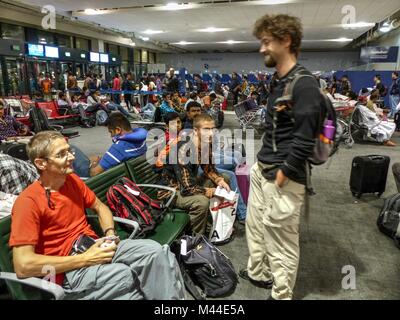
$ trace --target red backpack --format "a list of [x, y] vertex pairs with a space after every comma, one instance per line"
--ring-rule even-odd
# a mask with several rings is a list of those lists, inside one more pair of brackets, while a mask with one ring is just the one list
[[123, 177], [110, 187], [106, 195], [108, 204], [111, 210], [115, 216], [135, 221], [140, 225], [140, 230], [136, 237], [141, 238], [147, 236], [152, 231], [161, 220], [165, 209], [160, 201], [154, 200], [144, 193], [136, 184], [126, 177]]

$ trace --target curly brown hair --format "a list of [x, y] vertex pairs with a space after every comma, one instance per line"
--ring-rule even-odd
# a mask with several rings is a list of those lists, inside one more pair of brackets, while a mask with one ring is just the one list
[[285, 14], [271, 15], [267, 14], [257, 20], [254, 26], [253, 35], [260, 40], [264, 32], [271, 34], [275, 38], [281, 41], [284, 40], [285, 36], [289, 35], [291, 39], [290, 51], [298, 56], [300, 49], [301, 42], [303, 35], [303, 29], [299, 18], [291, 16]]

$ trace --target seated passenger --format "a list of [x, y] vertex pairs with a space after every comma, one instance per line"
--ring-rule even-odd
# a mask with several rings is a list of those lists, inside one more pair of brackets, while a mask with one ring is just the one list
[[76, 159], [74, 162], [74, 169], [78, 176], [83, 177], [95, 176], [125, 161], [145, 154], [147, 149], [146, 143], [147, 131], [143, 128], [136, 128], [132, 129], [129, 121], [125, 116], [118, 112], [116, 112], [111, 114], [107, 120], [106, 125], [111, 136], [113, 144], [103, 156], [104, 157], [93, 156], [89, 158], [78, 148], [74, 147], [76, 154]]
[[62, 92], [59, 92], [58, 96], [58, 100], [57, 101], [58, 107], [63, 108], [68, 108], [69, 104], [68, 105], [66, 94]]
[[149, 299], [185, 299], [183, 279], [174, 256], [167, 245], [162, 246], [154, 241], [145, 239], [137, 240], [98, 240], [83, 253], [77, 254], [73, 249], [73, 244], [82, 236], [88, 236], [94, 239], [98, 237], [86, 220], [85, 209], [90, 208], [96, 212], [99, 217], [99, 222], [105, 236], [116, 236], [112, 212], [96, 196], [73, 172], [72, 165], [74, 158], [69, 145], [60, 133], [52, 131], [44, 131], [35, 135], [28, 145], [28, 156], [40, 173], [40, 178], [19, 195], [12, 210], [12, 221], [9, 245], [13, 251], [13, 260], [15, 272], [19, 278], [36, 277], [43, 277], [47, 275], [51, 266], [57, 284], [63, 286], [67, 299], [122, 299], [126, 300]]
[[247, 111], [255, 111], [259, 109], [257, 102], [257, 98], [258, 96], [257, 92], [252, 92], [249, 98], [247, 99], [243, 102]]
[[191, 92], [189, 96], [189, 98], [186, 102], [184, 107], [185, 109], [186, 110], [189, 103], [193, 101], [195, 101], [199, 103], [201, 106], [201, 99], [198, 97], [197, 92]]
[[85, 128], [90, 128], [93, 126], [90, 122], [89, 116], [87, 115], [85, 111], [86, 111], [88, 107], [87, 103], [80, 101], [80, 95], [73, 95], [72, 98], [71, 113], [74, 114], [79, 114], [81, 118], [80, 120], [81, 122], [81, 126]]
[[0, 141], [5, 140], [17, 140], [23, 136], [25, 137], [30, 134], [29, 128], [17, 120], [13, 117], [5, 114], [5, 108], [4, 103], [0, 100]]
[[42, 95], [39, 91], [37, 91], [33, 93], [32, 101], [35, 102], [45, 102], [45, 101]]
[[201, 106], [198, 102], [194, 101], [192, 101], [188, 103], [186, 107], [186, 120], [184, 125], [184, 129], [193, 129], [193, 121], [196, 116], [200, 114], [201, 114]]
[[30, 163], [10, 156], [6, 154], [0, 153], [0, 191], [10, 194], [17, 195], [21, 193], [24, 189], [38, 179], [39, 176], [34, 166]]
[[[193, 132], [184, 140], [178, 142], [176, 152], [169, 153], [162, 171], [162, 181], [164, 184], [177, 189], [176, 207], [189, 211], [192, 230], [196, 233], [204, 234], [206, 230], [207, 219], [209, 212], [209, 201], [214, 195], [216, 185], [230, 191], [228, 179], [217, 173], [215, 167], [212, 163], [211, 143], [215, 125], [213, 119], [208, 115], [198, 115], [195, 120]], [[169, 192], [159, 192], [159, 198], [163, 198], [169, 194]], [[200, 166], [203, 170], [204, 174], [198, 177], [198, 173]]]
[[175, 110], [176, 112], [181, 113], [185, 111], [183, 107], [182, 106], [181, 98], [179, 92], [174, 92], [172, 98], [171, 97], [172, 106]]
[[161, 116], [163, 119], [165, 115], [170, 112], [175, 112], [175, 110], [173, 107], [171, 99], [171, 95], [168, 93], [163, 93], [162, 97], [163, 99], [163, 100], [160, 106]]
[[375, 112], [370, 110], [367, 106], [359, 105], [358, 107], [360, 111], [362, 123], [367, 126], [370, 133], [376, 135], [376, 140], [379, 142], [383, 142], [384, 145], [389, 146], [395, 146], [396, 144], [390, 140], [396, 128], [396, 124], [391, 122], [386, 121], [382, 121]]
[[[233, 152], [225, 152], [225, 150], [220, 150], [214, 151], [213, 149], [212, 153], [213, 159], [213, 163], [217, 163], [216, 168], [218, 174], [221, 174], [229, 180], [230, 189], [237, 190], [239, 195], [238, 204], [236, 213], [240, 224], [244, 224], [246, 216], [246, 211], [247, 209], [240, 192], [234, 170], [237, 164], [237, 161], [233, 155]], [[162, 172], [164, 166], [167, 162], [167, 158], [172, 148], [175, 148], [178, 143], [183, 138], [189, 133], [190, 134], [192, 130], [186, 131], [188, 132], [181, 131], [182, 127], [182, 123], [178, 113], [169, 113], [164, 117], [168, 128], [165, 134], [165, 140], [166, 140], [164, 148], [156, 154], [155, 171], [158, 173]], [[195, 105], [198, 110], [198, 114], [200, 114], [200, 105], [196, 102], [192, 102], [188, 105], [189, 113]], [[198, 175], [204, 174], [201, 168], [199, 168]]]
[[382, 118], [383, 120], [385, 111], [381, 108], [379, 108], [377, 102], [378, 102], [380, 98], [379, 91], [378, 89], [375, 89], [371, 91], [371, 94], [367, 100], [367, 105], [366, 103], [367, 108], [376, 113], [376, 114], [381, 120]]
[[104, 95], [99, 97], [100, 105], [101, 105], [103, 109], [105, 109], [109, 111], [118, 111], [120, 112], [128, 118], [133, 119], [135, 119], [122, 105], [112, 102], [110, 97], [108, 96], [104, 96]]

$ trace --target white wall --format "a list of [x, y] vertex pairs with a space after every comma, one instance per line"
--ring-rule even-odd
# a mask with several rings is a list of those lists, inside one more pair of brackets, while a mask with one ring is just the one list
[[[206, 54], [160, 54], [160, 62], [166, 64], [167, 68], [171, 66], [177, 70], [183, 66], [191, 73], [200, 73], [205, 71], [204, 64], [209, 64], [208, 72], [226, 73], [230, 73], [234, 71], [241, 73], [245, 73], [261, 71], [265, 71], [269, 70], [264, 65], [262, 56], [258, 53], [210, 53]], [[305, 52], [300, 55], [299, 62], [309, 69], [315, 71], [319, 70], [321, 71], [344, 70], [348, 69], [359, 64], [359, 51], [355, 52]]]

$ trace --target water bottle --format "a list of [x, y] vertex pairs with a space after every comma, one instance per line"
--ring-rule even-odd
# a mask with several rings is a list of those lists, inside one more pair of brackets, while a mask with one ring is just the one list
[[329, 140], [333, 140], [335, 133], [335, 126], [334, 128], [332, 120], [327, 120], [325, 125], [323, 129], [323, 133], [324, 137], [328, 138]]

